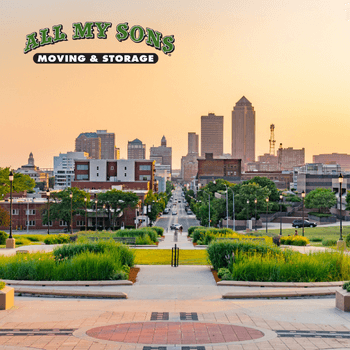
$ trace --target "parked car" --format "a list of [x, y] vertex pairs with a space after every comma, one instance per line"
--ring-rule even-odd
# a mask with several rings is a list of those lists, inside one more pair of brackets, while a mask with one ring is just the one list
[[194, 213], [190, 210], [187, 210], [187, 215], [192, 215]]
[[172, 215], [177, 215], [177, 213], [178, 212], [174, 211], [173, 210]]
[[[298, 228], [303, 226], [303, 220], [297, 219], [298, 220], [294, 220], [292, 224], [293, 227]], [[304, 227], [316, 227], [317, 225], [317, 223], [316, 222], [312, 222], [308, 220], [304, 220]]]

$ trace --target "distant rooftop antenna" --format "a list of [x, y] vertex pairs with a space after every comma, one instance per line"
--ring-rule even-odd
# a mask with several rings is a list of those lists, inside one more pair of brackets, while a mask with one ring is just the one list
[[276, 140], [275, 142], [274, 132], [275, 126], [276, 125], [272, 124], [270, 126], [270, 133], [269, 146], [270, 144], [269, 153], [271, 155], [275, 155], [275, 146]]

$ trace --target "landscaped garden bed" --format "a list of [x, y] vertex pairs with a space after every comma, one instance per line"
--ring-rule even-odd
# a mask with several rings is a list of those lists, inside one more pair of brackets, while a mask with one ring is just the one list
[[101, 280], [121, 280], [128, 279], [130, 268], [134, 266], [134, 261], [135, 257], [133, 251], [126, 245], [109, 241], [100, 241], [80, 244], [68, 244], [57, 248], [51, 253], [22, 254], [8, 257], [4, 256], [0, 256], [0, 274], [3, 279], [16, 280], [57, 281], [77, 281], [82, 280], [86, 281]]
[[235, 241], [214, 241], [207, 247], [208, 255], [213, 267], [218, 272], [218, 277], [224, 280], [247, 281], [272, 282], [319, 282], [342, 281], [350, 279], [350, 257], [338, 252], [327, 252], [304, 254], [286, 249], [283, 250], [270, 244], [259, 242]]

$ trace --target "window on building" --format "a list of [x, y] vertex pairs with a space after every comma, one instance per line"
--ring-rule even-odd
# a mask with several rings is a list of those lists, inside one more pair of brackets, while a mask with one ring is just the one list
[[19, 215], [19, 210], [17, 209], [12, 209], [12, 215]]
[[77, 166], [77, 170], [88, 170], [89, 168], [90, 167], [86, 164], [78, 164]]
[[68, 223], [66, 221], [60, 220], [59, 225], [62, 226], [68, 226]]
[[89, 179], [89, 175], [87, 174], [79, 174], [76, 176], [77, 180], [87, 180]]
[[97, 166], [97, 170], [99, 170], [99, 166]]
[[77, 222], [76, 220], [76, 225], [79, 226], [85, 226], [85, 221], [83, 220], [78, 220]]
[[26, 221], [26, 226], [35, 226], [35, 220], [31, 220], [33, 221]]
[[124, 170], [127, 170], [127, 168], [126, 166]]
[[99, 173], [97, 173], [97, 177], [99, 177]]
[[151, 175], [140, 175], [139, 178], [140, 181], [147, 181], [151, 180]]
[[[51, 222], [50, 220], [50, 226], [54, 225], [53, 224], [52, 220]], [[43, 226], [48, 226], [46, 222], [45, 225], [43, 222]]]
[[125, 178], [127, 175], [125, 172], [124, 174]]
[[36, 214], [36, 210], [32, 209], [28, 210], [26, 210], [26, 215], [35, 215]]
[[111, 166], [110, 169], [113, 170], [114, 170], [114, 166]]
[[142, 171], [150, 171], [151, 169], [151, 165], [140, 165], [139, 170]]

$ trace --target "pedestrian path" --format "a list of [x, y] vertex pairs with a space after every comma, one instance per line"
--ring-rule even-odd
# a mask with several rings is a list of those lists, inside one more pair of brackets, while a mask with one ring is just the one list
[[187, 238], [188, 233], [187, 232], [183, 232], [177, 231], [177, 235], [175, 230], [165, 230], [164, 233], [164, 240], [159, 243], [158, 248], [161, 249], [170, 249], [175, 246], [175, 244], [181, 249], [195, 249], [192, 243], [192, 241], [188, 240], [188, 236]]

